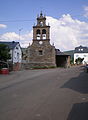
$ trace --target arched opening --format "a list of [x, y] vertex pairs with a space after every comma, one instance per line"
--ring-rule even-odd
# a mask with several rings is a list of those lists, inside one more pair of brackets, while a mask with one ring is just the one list
[[36, 32], [36, 36], [39, 41], [40, 39], [40, 32], [39, 28]]
[[44, 28], [42, 31], [42, 39], [46, 39], [46, 30]]

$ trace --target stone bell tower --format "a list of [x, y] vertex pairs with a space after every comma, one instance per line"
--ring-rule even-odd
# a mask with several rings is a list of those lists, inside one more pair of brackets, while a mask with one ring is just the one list
[[38, 17], [37, 15], [37, 23], [34, 27], [33, 25], [33, 38], [32, 45], [28, 47], [28, 62], [30, 66], [30, 67], [41, 66], [45, 66], [49, 67], [52, 66], [56, 66], [55, 55], [55, 47], [50, 44], [50, 26], [48, 25], [46, 25], [46, 18], [42, 13], [42, 11]]
[[49, 39], [50, 35], [49, 37], [50, 33], [50, 26], [47, 26], [46, 23], [46, 17], [44, 16], [43, 15], [41, 12], [39, 17], [37, 17], [37, 25], [35, 26], [33, 26], [33, 41], [36, 40], [39, 42], [39, 41], [43, 41], [41, 42], [48, 40], [46, 41], [50, 41], [50, 37]]

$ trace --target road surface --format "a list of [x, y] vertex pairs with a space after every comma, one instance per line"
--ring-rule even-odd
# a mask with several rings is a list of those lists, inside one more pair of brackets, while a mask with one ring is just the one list
[[0, 120], [88, 120], [88, 73], [85, 73], [83, 67], [72, 67], [67, 69], [63, 68], [50, 69], [34, 70], [25, 70], [16, 72], [12, 72], [8, 75], [0, 75]]

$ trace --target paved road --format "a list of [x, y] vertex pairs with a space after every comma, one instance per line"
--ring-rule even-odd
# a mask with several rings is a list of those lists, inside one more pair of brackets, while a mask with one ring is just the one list
[[0, 75], [0, 120], [88, 120], [88, 73], [84, 73], [83, 67], [73, 67], [67, 69], [61, 68], [55, 69], [31, 70], [15, 72], [11, 72], [10, 75]]

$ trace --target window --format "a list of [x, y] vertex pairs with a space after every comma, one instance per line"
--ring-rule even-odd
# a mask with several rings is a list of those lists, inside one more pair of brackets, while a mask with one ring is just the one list
[[38, 29], [36, 32], [36, 34], [40, 34], [40, 30]]
[[19, 62], [19, 53], [17, 53], [17, 59]]
[[46, 30], [44, 28], [42, 31], [42, 39], [46, 39]]
[[37, 39], [40, 40], [40, 31], [39, 28], [36, 32]]
[[77, 49], [80, 51], [82, 49]]
[[15, 48], [18, 49], [18, 47]]
[[43, 55], [43, 51], [41, 50], [39, 50], [39, 55]]
[[46, 30], [44, 28], [42, 31], [42, 34], [46, 34]]
[[83, 51], [83, 48], [77, 50], [82, 51]]

